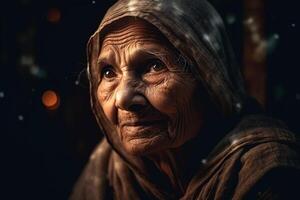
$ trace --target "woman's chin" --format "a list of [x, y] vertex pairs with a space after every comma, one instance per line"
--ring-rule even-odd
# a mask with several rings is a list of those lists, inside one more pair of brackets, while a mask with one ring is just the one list
[[149, 138], [132, 138], [127, 140], [123, 143], [126, 151], [127, 151], [127, 153], [132, 155], [135, 156], [143, 156], [157, 153], [167, 148], [168, 144], [167, 146], [168, 141], [166, 137], [162, 135], [157, 135]]

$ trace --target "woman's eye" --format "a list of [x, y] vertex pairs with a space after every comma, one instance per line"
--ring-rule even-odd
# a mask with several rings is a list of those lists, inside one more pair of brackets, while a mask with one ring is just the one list
[[108, 66], [104, 67], [101, 71], [101, 77], [107, 79], [111, 79], [117, 76], [116, 75], [116, 74], [112, 66]]
[[165, 69], [166, 69], [166, 68], [165, 64], [161, 61], [157, 60], [154, 61], [150, 63], [152, 64], [149, 64], [149, 71], [152, 72], [159, 72]]

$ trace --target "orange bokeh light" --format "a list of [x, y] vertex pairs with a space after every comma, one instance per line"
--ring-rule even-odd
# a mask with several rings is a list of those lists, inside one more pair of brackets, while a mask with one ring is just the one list
[[51, 8], [48, 12], [47, 17], [48, 21], [52, 23], [58, 23], [60, 21], [61, 17], [61, 13], [59, 9], [55, 8]]
[[51, 90], [48, 90], [44, 92], [42, 96], [42, 102], [45, 107], [50, 110], [52, 110], [57, 109], [60, 103], [60, 101], [59, 97], [57, 93]]

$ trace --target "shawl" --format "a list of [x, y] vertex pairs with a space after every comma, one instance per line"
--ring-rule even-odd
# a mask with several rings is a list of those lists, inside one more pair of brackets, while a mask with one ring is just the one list
[[[284, 195], [283, 199], [295, 199], [298, 188], [300, 175], [299, 140], [295, 135], [288, 131], [284, 125], [279, 121], [259, 115], [249, 115], [238, 123], [235, 128], [226, 135], [210, 153], [200, 167], [198, 171], [189, 184], [185, 192], [182, 196], [176, 196], [174, 191], [163, 191], [160, 186], [160, 182], [153, 182], [156, 184], [150, 184], [146, 181], [155, 181], [155, 174], [148, 178], [139, 176], [111, 147], [106, 138], [97, 146], [75, 187], [70, 199], [75, 200], [123, 199], [127, 200], [132, 199], [179, 199], [184, 200], [201, 199], [231, 199], [235, 200], [250, 199], [279, 199], [272, 192], [269, 186], [279, 184], [278, 190], [282, 191], [287, 190]], [[266, 185], [261, 188], [262, 182]], [[267, 178], [270, 173], [271, 178]]]
[[[212, 6], [204, 0], [120, 0], [108, 10], [99, 27], [91, 37], [87, 45], [88, 67], [88, 74], [90, 82], [91, 105], [99, 126], [105, 137], [96, 148], [76, 185], [70, 199], [86, 199], [90, 200], [103, 199], [222, 199], [244, 199], [262, 179], [267, 173], [279, 168], [300, 169], [300, 163], [298, 154], [299, 142], [296, 137], [277, 121], [257, 115], [250, 115], [249, 110], [253, 104], [249, 103], [245, 93], [240, 72], [236, 65], [233, 53], [221, 18]], [[214, 122], [219, 127], [207, 125], [204, 136], [195, 138], [193, 142], [206, 147], [195, 159], [195, 165], [197, 172], [192, 178], [185, 191], [175, 191], [166, 184], [163, 177], [148, 159], [127, 155], [122, 146], [115, 136], [117, 132], [109, 124], [99, 103], [96, 94], [98, 83], [97, 59], [101, 49], [102, 42], [109, 27], [113, 26], [126, 17], [140, 18], [152, 24], [159, 30], [190, 64], [192, 72], [206, 90], [210, 100], [224, 114], [224, 119]]]

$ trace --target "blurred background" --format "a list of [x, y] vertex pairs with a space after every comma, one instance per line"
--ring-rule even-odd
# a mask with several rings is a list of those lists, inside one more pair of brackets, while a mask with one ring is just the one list
[[[90, 108], [88, 85], [85, 72], [86, 63], [85, 46], [90, 35], [95, 31], [107, 8], [116, 1], [110, 0], [16, 0], [3, 2], [1, 6], [1, 44], [0, 98], [1, 168], [2, 195], [1, 199], [67, 199], [73, 185], [83, 168], [92, 150], [102, 137]], [[278, 1], [264, 0], [211, 0], [224, 19], [239, 63], [244, 76], [247, 89], [250, 95], [254, 96], [265, 108], [269, 115], [284, 120], [289, 127], [295, 132], [300, 133], [299, 116], [300, 109], [299, 46], [299, 13], [295, 0]]]

